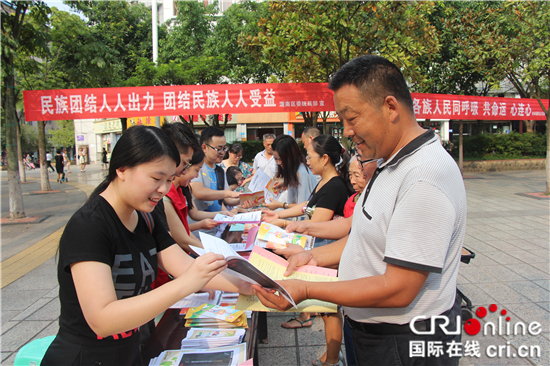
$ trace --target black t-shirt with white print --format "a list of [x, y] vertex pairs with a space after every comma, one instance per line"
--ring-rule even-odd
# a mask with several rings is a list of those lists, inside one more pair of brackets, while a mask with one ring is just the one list
[[80, 306], [73, 281], [70, 266], [71, 264], [84, 261], [94, 261], [104, 263], [110, 266], [117, 299], [123, 299], [139, 295], [148, 291], [158, 272], [157, 253], [167, 248], [175, 243], [159, 221], [157, 215], [153, 213], [155, 223], [152, 234], [141, 214], [134, 232], [129, 231], [123, 224], [110, 204], [100, 195], [89, 200], [82, 208], [77, 211], [69, 221], [60, 240], [58, 269], [59, 293], [61, 306], [60, 325], [60, 334], [70, 337], [72, 341], [76, 339], [83, 344], [108, 346], [118, 344], [139, 336], [139, 332], [135, 329], [119, 334], [103, 338], [98, 337], [87, 324]]

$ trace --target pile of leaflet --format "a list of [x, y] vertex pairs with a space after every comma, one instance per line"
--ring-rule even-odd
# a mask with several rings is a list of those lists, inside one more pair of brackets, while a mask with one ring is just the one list
[[172, 366], [193, 365], [197, 364], [204, 365], [221, 365], [236, 366], [245, 364], [246, 356], [246, 343], [241, 343], [236, 345], [214, 348], [193, 349], [171, 350], [167, 350], [160, 353], [158, 357], [151, 359], [148, 366]]
[[244, 311], [234, 309], [234, 306], [221, 306], [210, 304], [204, 304], [198, 307], [190, 308], [185, 312], [186, 308], [181, 310], [180, 314], [185, 314], [186, 323], [185, 324], [186, 327], [198, 327], [221, 328], [225, 329], [234, 328], [248, 328], [248, 324], [246, 314]]
[[213, 348], [236, 345], [242, 342], [245, 333], [245, 329], [228, 329], [206, 328], [191, 328], [188, 332], [186, 338], [182, 339], [181, 346], [182, 349], [191, 348]]

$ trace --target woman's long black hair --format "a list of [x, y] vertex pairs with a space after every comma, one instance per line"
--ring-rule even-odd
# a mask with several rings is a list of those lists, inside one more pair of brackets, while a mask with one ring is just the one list
[[[180, 186], [183, 194], [186, 199], [187, 202], [188, 210], [190, 210], [194, 207], [192, 194], [190, 188], [189, 184], [188, 186]], [[195, 165], [201, 163], [204, 159], [205, 155], [202, 149], [200, 149], [195, 151], [190, 161], [190, 165]]]
[[350, 156], [340, 144], [336, 138], [330, 135], [323, 134], [316, 137], [312, 140], [312, 146], [315, 152], [321, 157], [326, 154], [329, 157], [330, 161], [335, 167], [338, 174], [344, 181], [348, 190], [348, 193], [354, 192], [353, 188], [349, 182], [349, 169], [348, 165], [350, 158]]
[[278, 170], [276, 176], [283, 178], [283, 188], [286, 189], [289, 187], [297, 187], [299, 184], [297, 173], [301, 163], [308, 169], [304, 157], [301, 152], [297, 143], [290, 135], [279, 135], [274, 141], [272, 145], [273, 150], [277, 152], [281, 161], [281, 165], [278, 165]]
[[123, 167], [130, 168], [149, 162], [167, 157], [173, 160], [177, 167], [180, 163], [180, 155], [173, 141], [162, 131], [158, 128], [150, 126], [138, 125], [130, 128], [122, 135], [112, 151], [108, 174], [103, 182], [99, 184], [90, 196], [89, 200], [102, 193], [117, 176], [116, 170]]

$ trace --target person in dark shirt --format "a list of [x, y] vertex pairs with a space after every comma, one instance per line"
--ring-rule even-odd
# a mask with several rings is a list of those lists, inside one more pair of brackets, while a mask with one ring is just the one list
[[62, 181], [64, 170], [64, 161], [63, 156], [61, 153], [61, 149], [58, 149], [55, 158], [55, 168], [58, 176], [57, 178], [57, 182], [61, 183]]
[[[140, 327], [182, 298], [204, 287], [251, 294], [250, 285], [234, 277], [226, 275], [216, 276], [227, 267], [223, 256], [210, 253], [193, 260], [177, 245], [161, 224], [156, 213], [151, 213], [169, 189], [180, 161], [177, 146], [159, 129], [147, 126], [134, 126], [124, 133], [114, 148], [107, 178], [95, 189], [83, 207], [74, 214], [65, 227], [59, 246], [58, 274], [61, 309], [58, 334], [46, 352], [41, 365], [143, 365], [139, 353]], [[151, 286], [157, 275], [160, 266], [176, 279], [152, 291]]]

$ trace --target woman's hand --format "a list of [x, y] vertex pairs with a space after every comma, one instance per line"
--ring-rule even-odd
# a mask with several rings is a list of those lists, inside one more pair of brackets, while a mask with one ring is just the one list
[[308, 231], [310, 222], [302, 221], [290, 221], [286, 227], [285, 230], [290, 233], [290, 232], [294, 232], [301, 233], [306, 235], [310, 235]]
[[204, 219], [199, 222], [200, 224], [201, 229], [205, 230], [209, 230], [221, 224], [211, 219]]
[[219, 214], [227, 216], [232, 216], [234, 215], [233, 210], [231, 211], [223, 211], [219, 212]]
[[272, 200], [268, 203], [264, 203], [264, 207], [265, 206], [271, 210], [273, 211], [279, 208], [283, 208], [283, 203], [280, 202], [275, 200]]
[[271, 223], [279, 218], [279, 215], [276, 213], [272, 211], [268, 211], [262, 210], [262, 213], [265, 215], [262, 215], [262, 221], [269, 223]]
[[288, 243], [286, 248], [278, 249], [274, 249], [274, 252], [279, 255], [283, 255], [286, 258], [288, 258], [295, 254], [296, 254], [306, 250], [299, 245], [290, 243]]
[[241, 206], [243, 209], [247, 209], [256, 207], [257, 206], [254, 202], [253, 200], [245, 200], [242, 204]]
[[215, 276], [227, 268], [227, 264], [223, 256], [223, 255], [212, 253], [207, 253], [197, 258], [193, 262], [182, 275], [178, 277], [175, 281], [184, 281], [187, 288], [190, 284], [193, 293], [201, 289]]

